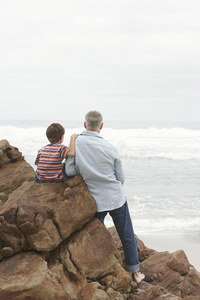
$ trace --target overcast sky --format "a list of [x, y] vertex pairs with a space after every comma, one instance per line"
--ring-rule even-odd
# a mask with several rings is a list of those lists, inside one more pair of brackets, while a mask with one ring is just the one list
[[107, 119], [123, 119], [144, 121], [146, 120], [199, 121], [200, 101], [200, 0], [192, 0], [82, 0], [0, 0], [0, 119], [52, 119], [59, 120], [82, 119], [88, 110], [99, 109]]

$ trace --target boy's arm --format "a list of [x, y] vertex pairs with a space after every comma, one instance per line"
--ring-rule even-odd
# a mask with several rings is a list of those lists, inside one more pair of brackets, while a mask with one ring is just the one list
[[73, 134], [70, 139], [70, 145], [66, 155], [66, 157], [74, 157], [75, 155], [75, 142], [76, 138], [80, 135], [78, 134]]
[[39, 159], [39, 151], [38, 153], [35, 161], [35, 165], [38, 165]]

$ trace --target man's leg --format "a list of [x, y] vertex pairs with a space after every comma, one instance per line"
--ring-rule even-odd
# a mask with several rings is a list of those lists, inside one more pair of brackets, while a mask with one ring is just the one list
[[105, 212], [97, 212], [94, 217], [99, 219], [104, 226], [104, 221], [105, 217], [107, 214], [107, 212], [103, 211]]
[[126, 267], [125, 269], [130, 273], [134, 273], [139, 271], [140, 267], [140, 264], [138, 259], [137, 246], [137, 241], [134, 234], [132, 223], [130, 216], [128, 207], [127, 202], [123, 205], [123, 206], [117, 209], [113, 210], [109, 212], [112, 218], [122, 243], [123, 248], [125, 257]]
[[[142, 273], [138, 272], [140, 267], [140, 264], [138, 259], [137, 246], [137, 241], [135, 237], [130, 216], [128, 207], [127, 202], [120, 208], [109, 212], [112, 218], [118, 233], [121, 240], [124, 252], [126, 264], [126, 268], [125, 268], [130, 274], [131, 272], [136, 283], [140, 283], [145, 277]], [[104, 219], [107, 213], [108, 212], [98, 212], [94, 215], [102, 222], [100, 223], [104, 224]]]

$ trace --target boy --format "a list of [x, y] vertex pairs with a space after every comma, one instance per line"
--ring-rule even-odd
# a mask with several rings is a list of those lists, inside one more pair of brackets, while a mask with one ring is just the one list
[[63, 181], [67, 178], [65, 171], [65, 167], [62, 162], [66, 158], [75, 156], [75, 140], [79, 134], [72, 134], [70, 141], [70, 147], [62, 145], [64, 138], [65, 130], [63, 126], [58, 123], [53, 123], [46, 129], [46, 135], [50, 143], [38, 151], [37, 157], [35, 161], [35, 165], [37, 165], [37, 168], [35, 176], [38, 183], [52, 182], [56, 182]]

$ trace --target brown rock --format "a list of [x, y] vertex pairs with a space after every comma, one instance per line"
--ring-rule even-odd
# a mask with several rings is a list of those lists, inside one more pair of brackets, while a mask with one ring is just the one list
[[[76, 276], [77, 270], [81, 273], [85, 274], [87, 280], [98, 281], [104, 286], [113, 288], [113, 290], [128, 293], [132, 290], [136, 290], [137, 286], [133, 282], [129, 273], [124, 270], [120, 263], [120, 258], [119, 253], [112, 239], [110, 234], [105, 227], [98, 219], [93, 219], [81, 229], [82, 230], [72, 235], [67, 241], [63, 243], [60, 252], [60, 260], [68, 271], [70, 273]], [[73, 264], [69, 266], [69, 256], [70, 258], [70, 263], [73, 262]], [[69, 253], [65, 250], [67, 249]]]
[[18, 148], [11, 146], [7, 140], [1, 140], [0, 143], [0, 167], [1, 167], [8, 163], [13, 163], [24, 158]]
[[165, 289], [162, 287], [158, 285], [159, 286], [151, 286], [144, 290], [139, 292], [139, 293], [134, 295], [130, 295], [128, 298], [128, 300], [180, 300], [182, 299], [170, 293]]
[[27, 299], [38, 300], [54, 300], [77, 299], [76, 285], [67, 278], [64, 273], [62, 265], [60, 264], [55, 265], [52, 269], [49, 269], [46, 261], [41, 257], [35, 253], [31, 252], [27, 253], [22, 253], [22, 252], [14, 256], [1, 262], [0, 267], [0, 300], [23, 300]]
[[[140, 291], [137, 296], [131, 296], [130, 300], [131, 299], [182, 299], [184, 296], [184, 300], [189, 300], [194, 298], [200, 299], [200, 275], [190, 264], [184, 252], [185, 251], [180, 250], [173, 253], [165, 252], [158, 252], [152, 249], [147, 248], [137, 236], [138, 248], [138, 255], [141, 263], [141, 267], [140, 271], [145, 274], [145, 285], [144, 281], [139, 284], [139, 288], [144, 291], [148, 288], [148, 292], [144, 292]], [[122, 246], [119, 238], [114, 227], [108, 229], [109, 230], [114, 239], [116, 245], [119, 250], [122, 251]], [[154, 286], [159, 286], [159, 298], [151, 298], [151, 294], [155, 296], [155, 292], [157, 289], [151, 289], [156, 287]], [[166, 290], [162, 297], [160, 293], [163, 289]], [[166, 295], [168, 292], [168, 296]]]
[[[21, 252], [3, 260], [0, 264], [0, 290], [1, 300], [8, 299], [15, 299], [19, 300], [32, 299], [38, 300], [55, 299], [123, 299], [128, 297], [130, 291], [136, 290], [136, 285], [132, 282], [131, 277], [122, 267], [117, 258], [118, 252], [108, 231], [97, 219], [92, 219], [88, 224], [77, 233], [75, 233], [67, 240], [62, 243], [56, 250], [52, 251], [47, 255], [40, 255], [33, 252], [29, 252], [25, 253]], [[94, 277], [99, 278], [95, 281]]]
[[2, 202], [6, 202], [5, 201], [1, 199], [2, 192], [3, 193], [7, 196], [23, 184], [23, 182], [28, 181], [34, 181], [35, 179], [35, 172], [34, 170], [24, 159], [21, 152], [15, 147], [11, 146], [7, 140], [1, 140], [0, 142], [0, 199]]
[[33, 169], [25, 160], [20, 160], [22, 161], [18, 161], [15, 163], [6, 165], [0, 169], [0, 191], [5, 193], [7, 195], [11, 194], [14, 191], [19, 187], [26, 181], [34, 181], [35, 179], [35, 173]]
[[107, 300], [111, 299], [105, 291], [104, 291], [102, 286], [97, 282], [87, 284], [84, 288], [82, 288], [78, 295], [78, 300], [99, 300]]
[[[5, 247], [9, 247], [13, 249], [14, 253], [24, 250], [51, 251], [57, 247], [60, 243], [74, 232], [78, 230], [93, 217], [96, 211], [96, 202], [89, 192], [81, 177], [77, 175], [77, 178], [69, 179], [65, 182], [57, 183], [39, 184], [35, 182], [25, 183], [10, 195], [7, 201], [2, 208], [0, 212], [0, 230], [1, 250]], [[1, 251], [1, 258], [5, 253]], [[76, 186], [72, 185], [75, 181]], [[68, 190], [67, 194], [63, 191]]]
[[6, 139], [2, 139], [4, 140], [0, 140], [0, 149], [4, 152], [9, 148], [11, 147], [9, 143]]
[[174, 294], [179, 297], [181, 297], [181, 283], [184, 279], [182, 275], [178, 270], [182, 270], [180, 271], [183, 272], [183, 264], [185, 269], [187, 269], [187, 273], [189, 269], [189, 263], [184, 253], [182, 255], [184, 258], [183, 263], [180, 259], [181, 255], [176, 253], [171, 254], [167, 252], [163, 252], [159, 253], [156, 252], [150, 256], [144, 261], [142, 262], [141, 267], [141, 271], [144, 272], [146, 281], [151, 283], [154, 285], [158, 284]]
[[[111, 269], [118, 261], [116, 257], [120, 258], [119, 254], [115, 246], [109, 233], [101, 223], [98, 219], [93, 219], [80, 231], [71, 236], [68, 240], [66, 245], [71, 255], [71, 259], [79, 270], [82, 270], [89, 279], [95, 280], [104, 276], [107, 269]], [[97, 261], [96, 256], [98, 252], [98, 259]], [[104, 247], [101, 246], [104, 244]]]
[[125, 294], [121, 294], [120, 292], [116, 291], [109, 287], [110, 288], [108, 288], [105, 290], [107, 294], [109, 297], [109, 299], [114, 300], [122, 300], [127, 298], [128, 296]]
[[8, 149], [12, 149], [9, 147], [11, 147], [8, 141], [4, 139], [5, 140], [1, 140], [0, 143], [0, 167], [1, 167], [10, 162], [10, 160], [6, 154], [6, 150]]
[[3, 204], [4, 203], [7, 201], [8, 197], [4, 192], [1, 192], [0, 195], [0, 202], [1, 200]]
[[14, 147], [9, 148], [11, 149], [6, 150], [6, 154], [10, 160], [12, 164], [13, 163], [19, 160], [24, 159], [23, 155], [22, 157], [22, 152], [20, 152], [18, 148]]
[[195, 296], [196, 297], [197, 297], [196, 299], [200, 299], [200, 275], [195, 268], [191, 267], [190, 267], [189, 271], [184, 278], [184, 279], [181, 284], [181, 294], [183, 298], [184, 296], [184, 300], [189, 300], [190, 298], [195, 300]]

